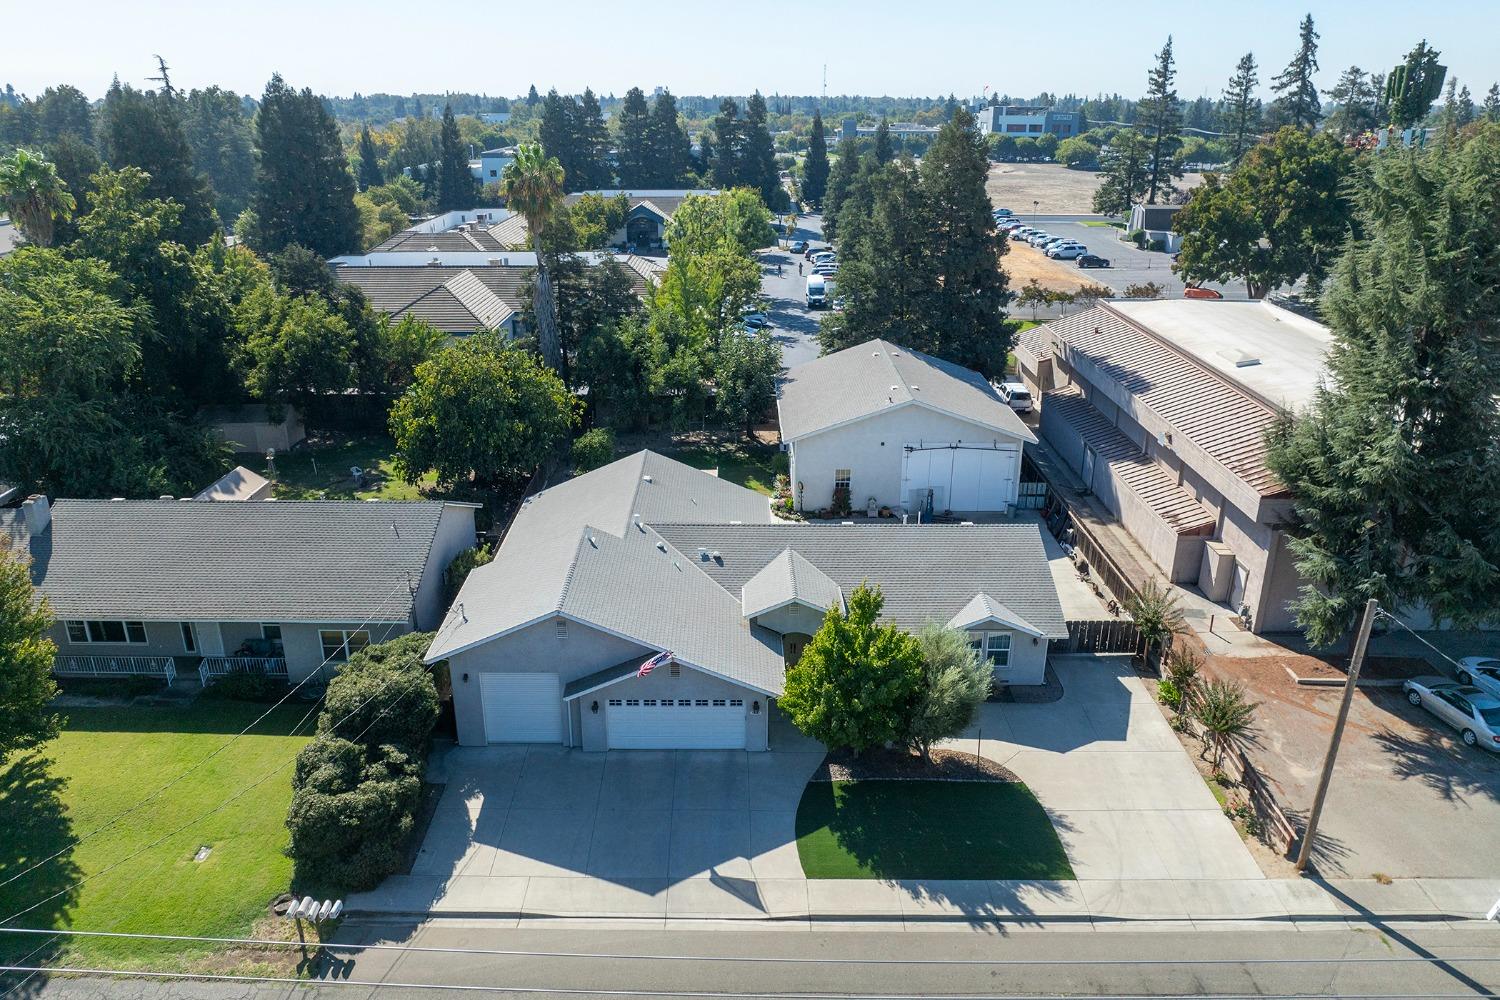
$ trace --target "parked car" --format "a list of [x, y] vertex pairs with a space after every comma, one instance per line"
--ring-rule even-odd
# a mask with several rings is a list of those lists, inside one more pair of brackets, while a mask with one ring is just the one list
[[1077, 266], [1080, 268], [1107, 268], [1111, 267], [1111, 263], [1108, 259], [1092, 254], [1083, 254], [1077, 258]]
[[1024, 224], [1021, 221], [1012, 217], [1003, 219], [997, 221], [997, 229], [1008, 232], [1020, 227]]
[[1183, 297], [1188, 299], [1211, 300], [1220, 300], [1223, 298], [1222, 294], [1215, 290], [1206, 288], [1196, 287], [1188, 287], [1184, 289]]
[[1031, 227], [1023, 226], [1010, 230], [1010, 239], [1013, 241], [1024, 241], [1030, 236], [1035, 234], [1038, 231]]
[[1457, 684], [1440, 677], [1422, 677], [1403, 682], [1403, 688], [1410, 704], [1424, 708], [1459, 731], [1462, 742], [1469, 747], [1482, 746], [1494, 752], [1500, 752], [1500, 699], [1483, 691], [1477, 687]]
[[1075, 244], [1071, 245], [1066, 244], [1049, 249], [1047, 253], [1048, 258], [1063, 260], [1070, 260], [1080, 258], [1087, 255], [1087, 247]]
[[1043, 232], [1030, 237], [1027, 241], [1031, 246], [1039, 248], [1055, 238], [1049, 233]]
[[767, 327], [772, 325], [768, 316], [761, 312], [752, 312], [742, 316], [741, 323], [748, 329], [756, 330]]
[[1013, 216], [1013, 211], [1007, 208], [995, 208], [992, 214], [997, 218], [1008, 218]]
[[1066, 246], [1084, 246], [1074, 239], [1063, 237], [1053, 239], [1041, 245], [1041, 249], [1045, 252], [1049, 252], [1055, 249]]
[[1458, 684], [1476, 686], [1492, 696], [1500, 697], [1500, 658], [1472, 656], [1461, 659], [1461, 667], [1458, 673]]
[[808, 245], [807, 241], [798, 239], [791, 242], [788, 247], [789, 251], [793, 253], [803, 253], [808, 249]]
[[838, 265], [829, 263], [831, 264], [818, 264], [813, 267], [811, 273], [815, 275], [830, 276], [836, 275], [838, 271]]
[[1033, 401], [1028, 390], [1023, 383], [1011, 381], [992, 383], [1003, 400], [1017, 413], [1030, 413], [1033, 407]]

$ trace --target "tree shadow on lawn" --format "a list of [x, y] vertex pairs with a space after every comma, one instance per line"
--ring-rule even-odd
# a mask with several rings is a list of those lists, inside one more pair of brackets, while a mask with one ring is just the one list
[[[60, 797], [65, 781], [49, 773], [50, 760], [34, 754], [18, 758], [0, 773], [0, 816], [4, 817], [4, 835], [0, 837], [0, 881], [16, 877], [14, 881], [0, 888], [0, 920], [18, 914], [7, 926], [33, 928], [54, 928], [66, 925], [79, 895], [76, 883], [83, 875], [71, 856], [76, 838]], [[25, 934], [0, 934], [0, 958], [6, 964], [29, 966], [51, 964], [62, 951], [63, 938]], [[34, 976], [20, 985], [24, 973], [8, 978], [0, 974], [0, 987], [14, 989], [6, 998], [35, 995], [45, 983], [44, 977]], [[21, 875], [35, 864], [36, 870]], [[24, 913], [17, 912], [40, 902]]]
[[[273, 706], [269, 703], [245, 702], [222, 699], [202, 699], [186, 705], [119, 705], [70, 707], [63, 726], [70, 732], [154, 732], [178, 734], [238, 734]], [[286, 736], [307, 713], [308, 705], [295, 694], [286, 704], [276, 707], [250, 731], [249, 736]]]

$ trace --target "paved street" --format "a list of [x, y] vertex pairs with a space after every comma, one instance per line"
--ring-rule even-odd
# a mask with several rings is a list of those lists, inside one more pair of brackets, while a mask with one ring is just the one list
[[[799, 262], [805, 273], [809, 268], [802, 256], [783, 250], [762, 253], [763, 268], [762, 291], [771, 301], [772, 333], [781, 345], [784, 365], [791, 367], [816, 359], [822, 352], [816, 340], [819, 318], [827, 313], [822, 310], [809, 311], [805, 307], [806, 274], [798, 274]], [[822, 221], [819, 215], [799, 216], [797, 231], [787, 239], [804, 239], [822, 246]], [[782, 264], [782, 275], [775, 274], [776, 263]]]

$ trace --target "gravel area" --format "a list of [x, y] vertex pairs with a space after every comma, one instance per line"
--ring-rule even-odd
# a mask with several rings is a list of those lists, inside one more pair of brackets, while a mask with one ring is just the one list
[[928, 764], [919, 756], [900, 749], [866, 750], [857, 757], [845, 751], [829, 753], [820, 767], [811, 777], [810, 781], [854, 781], [893, 780], [938, 781], [1015, 782], [1020, 780], [1010, 771], [994, 761], [968, 753], [940, 749], [932, 751], [932, 764]]

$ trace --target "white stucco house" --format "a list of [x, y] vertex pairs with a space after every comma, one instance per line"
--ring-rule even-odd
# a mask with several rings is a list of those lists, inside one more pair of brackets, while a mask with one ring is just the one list
[[915, 516], [999, 512], [1014, 509], [1018, 495], [1022, 447], [1036, 438], [980, 373], [883, 340], [874, 340], [790, 369], [779, 390], [777, 403], [783, 447], [789, 452], [791, 484], [799, 510], [810, 512], [832, 508], [836, 488], [847, 487], [851, 508], [862, 511], [872, 505]]
[[491, 563], [471, 571], [427, 653], [428, 663], [447, 662], [460, 744], [550, 743], [586, 749], [768, 749], [771, 704], [783, 692], [785, 675], [825, 616], [865, 580], [882, 586], [885, 619], [913, 631], [931, 621], [962, 629], [991, 664], [999, 684], [1042, 684], [1049, 643], [1068, 634], [1036, 521], [986, 525], [873, 523], [816, 525], [777, 520], [765, 496], [652, 452], [642, 451], [527, 498]]

